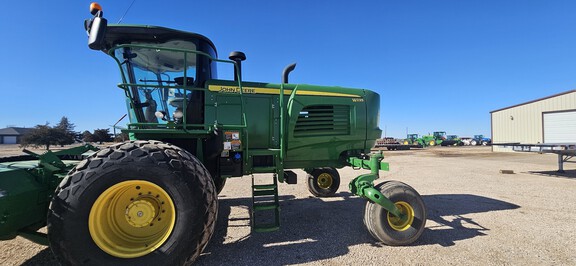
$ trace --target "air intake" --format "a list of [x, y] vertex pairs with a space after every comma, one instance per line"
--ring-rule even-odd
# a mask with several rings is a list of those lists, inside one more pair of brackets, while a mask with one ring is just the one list
[[294, 132], [294, 137], [308, 137], [319, 136], [342, 135], [350, 135], [350, 106], [338, 106], [323, 105], [321, 106], [306, 106], [300, 113], [297, 120]]

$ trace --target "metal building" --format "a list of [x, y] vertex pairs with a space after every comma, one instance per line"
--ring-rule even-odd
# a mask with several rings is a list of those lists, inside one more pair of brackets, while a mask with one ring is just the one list
[[[563, 143], [572, 142], [576, 143], [576, 90], [571, 90], [566, 92], [492, 111], [491, 112], [491, 122], [492, 142], [496, 144], [501, 143], [514, 143], [516, 142], [533, 144], [542, 143]], [[512, 149], [499, 146], [493, 146], [492, 151], [508, 151]]]

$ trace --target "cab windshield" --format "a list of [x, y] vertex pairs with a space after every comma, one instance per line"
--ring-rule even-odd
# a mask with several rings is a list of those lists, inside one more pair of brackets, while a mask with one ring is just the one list
[[215, 64], [210, 57], [215, 57], [215, 51], [208, 45], [187, 41], [174, 40], [160, 44], [154, 44], [134, 43], [121, 45], [115, 49], [113, 54], [121, 66], [123, 82], [120, 86], [126, 90], [131, 123], [152, 123], [165, 124], [169, 122], [180, 124], [185, 122], [195, 124], [203, 123], [202, 109], [204, 93], [204, 82], [212, 78]]

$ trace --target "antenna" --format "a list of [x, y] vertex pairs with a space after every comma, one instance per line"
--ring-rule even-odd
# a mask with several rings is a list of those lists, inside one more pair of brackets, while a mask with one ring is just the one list
[[117, 23], [118, 24], [121, 22], [132, 6], [136, 0], [133, 0], [130, 5], [122, 16]]

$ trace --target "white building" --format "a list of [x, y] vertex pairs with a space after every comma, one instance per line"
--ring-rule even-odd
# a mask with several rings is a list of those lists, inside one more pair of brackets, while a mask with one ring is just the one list
[[[501, 143], [521, 143], [526, 144], [549, 143], [576, 143], [576, 90], [572, 90], [566, 92], [500, 109], [491, 111], [491, 121], [492, 143], [496, 144]], [[493, 151], [509, 151], [510, 149], [499, 146], [493, 146]]]

